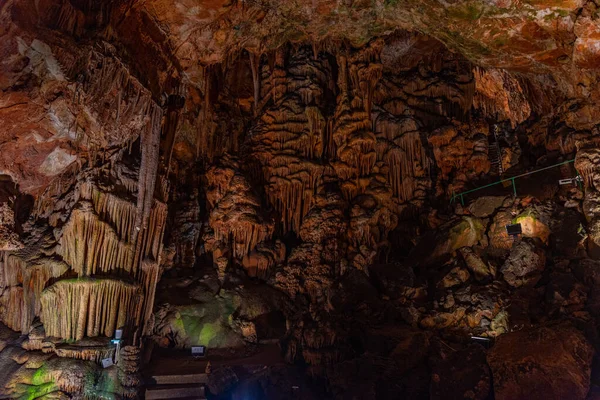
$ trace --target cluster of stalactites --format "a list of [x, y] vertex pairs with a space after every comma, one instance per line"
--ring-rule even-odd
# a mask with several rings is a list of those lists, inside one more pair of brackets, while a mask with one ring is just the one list
[[134, 250], [133, 245], [121, 240], [111, 225], [101, 220], [94, 210], [92, 204], [83, 200], [72, 213], [70, 218], [63, 230], [59, 243], [59, 253], [79, 276], [89, 276], [99, 274], [107, 274], [113, 271], [123, 271], [134, 276], [137, 271], [133, 262]]
[[86, 336], [92, 337], [102, 335], [109, 337], [113, 335], [115, 330], [125, 327], [131, 321], [138, 320], [143, 302], [143, 295], [139, 286], [112, 279], [84, 279], [59, 281], [45, 290], [41, 295], [42, 313], [41, 317], [47, 336], [79, 340]]
[[[375, 40], [366, 47], [355, 53], [348, 59], [347, 72], [351, 80], [353, 89], [360, 93], [366, 114], [370, 116], [372, 108], [374, 92], [377, 85], [383, 74], [383, 67], [380, 59], [380, 55], [383, 44], [383, 40]], [[344, 56], [339, 59], [343, 60]], [[344, 70], [347, 68], [344, 65]], [[347, 80], [347, 77], [342, 78]]]
[[473, 108], [481, 111], [482, 115], [487, 118], [502, 121], [509, 120], [513, 129], [528, 118], [532, 111], [531, 106], [526, 96], [526, 89], [524, 89], [518, 79], [505, 70], [495, 69], [486, 69], [479, 67], [474, 67], [473, 72], [476, 90], [473, 97]]
[[[95, 212], [101, 220], [109, 224], [114, 230], [120, 240], [125, 243], [131, 243], [137, 228], [135, 224], [138, 210], [134, 204], [114, 194], [105, 192], [101, 190], [95, 185], [89, 182], [85, 182], [81, 187], [81, 199], [83, 199], [91, 201]], [[141, 241], [141, 250], [142, 259], [147, 258], [158, 260], [161, 242], [164, 232], [167, 214], [167, 205], [155, 199], [150, 210], [146, 229], [141, 234], [138, 239]]]
[[35, 317], [41, 314], [41, 305], [40, 300], [42, 292], [51, 279], [61, 277], [69, 268], [64, 262], [44, 257], [34, 259], [26, 262], [23, 255], [13, 254], [9, 252], [0, 252], [0, 320], [11, 329], [27, 333]]
[[398, 118], [383, 112], [377, 114], [374, 124], [377, 138], [376, 151], [379, 161], [383, 161], [387, 167], [387, 176], [394, 194], [402, 203], [425, 196], [422, 192], [423, 185], [429, 183], [430, 167], [430, 162], [418, 128], [417, 122], [411, 118]]

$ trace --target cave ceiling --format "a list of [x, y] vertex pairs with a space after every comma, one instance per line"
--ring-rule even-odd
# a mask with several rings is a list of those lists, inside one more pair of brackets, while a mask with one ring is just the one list
[[[132, 78], [130, 84], [149, 100], [163, 105], [170, 94], [184, 94], [188, 101], [202, 101], [207, 83], [216, 70], [228, 70], [240, 58], [267, 56], [272, 61], [277, 50], [290, 45], [310, 45], [316, 51], [360, 48], [377, 39], [384, 41], [382, 59], [389, 72], [399, 62], [408, 63], [435, 53], [445, 46], [462, 57], [461, 61], [493, 70], [499, 68], [520, 79], [529, 106], [540, 118], [550, 113], [570, 113], [563, 117], [575, 129], [589, 129], [595, 125], [598, 114], [595, 109], [597, 75], [595, 70], [600, 54], [600, 39], [597, 6], [592, 1], [398, 1], [394, 0], [278, 1], [259, 0], [217, 1], [150, 1], [6, 0], [0, 10], [0, 28], [2, 60], [0, 121], [11, 128], [9, 138], [5, 130], [1, 143], [9, 148], [0, 155], [0, 171], [11, 176], [28, 192], [39, 193], [48, 181], [77, 159], [83, 141], [92, 141], [96, 148], [111, 148], [133, 138], [141, 123], [130, 107], [126, 116], [119, 116], [120, 131], [107, 119], [114, 110], [116, 88], [120, 85], [117, 64]], [[113, 81], [113, 88], [106, 88], [90, 102], [79, 88], [92, 79]], [[115, 64], [111, 77], [96, 75], [105, 61]], [[498, 80], [488, 79], [487, 89], [493, 91]], [[32, 161], [18, 163], [23, 156]]]

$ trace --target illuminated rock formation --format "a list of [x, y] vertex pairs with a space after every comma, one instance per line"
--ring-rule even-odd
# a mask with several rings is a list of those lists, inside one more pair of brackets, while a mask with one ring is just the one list
[[[141, 364], [155, 346], [182, 349], [204, 344], [222, 354], [251, 355], [264, 344], [276, 342], [288, 363], [298, 363], [297, 373], [313, 376], [318, 398], [336, 397], [385, 398], [534, 398], [529, 386], [547, 397], [587, 396], [592, 354], [587, 342], [597, 342], [599, 296], [596, 258], [600, 258], [599, 167], [598, 6], [593, 2], [439, 1], [287, 0], [183, 2], [152, 0], [131, 3], [66, 0], [7, 0], [0, 7], [0, 322], [0, 392], [10, 398], [135, 398], [141, 384]], [[250, 386], [268, 397], [275, 385], [286, 386], [285, 399], [299, 392], [279, 366], [246, 374], [228, 366], [217, 370], [210, 384], [220, 392], [241, 393]], [[574, 373], [567, 374], [542, 356], [548, 341], [560, 343], [550, 352]], [[555, 380], [542, 388], [535, 368], [548, 368]], [[120, 353], [108, 342], [117, 328], [125, 331]], [[509, 237], [506, 226], [520, 223], [523, 234]], [[99, 361], [112, 356], [119, 365], [101, 370]], [[513, 187], [493, 183], [522, 174]]]
[[[81, 339], [85, 336], [95, 337], [99, 335], [112, 336], [115, 330], [123, 327], [132, 322], [132, 318], [140, 314], [143, 295], [139, 286], [128, 284], [121, 281], [106, 279], [93, 279], [62, 280], [49, 287], [43, 292], [41, 297], [42, 309], [41, 319], [48, 335], [67, 339], [72, 338]], [[55, 313], [57, 309], [66, 311], [60, 314]]]

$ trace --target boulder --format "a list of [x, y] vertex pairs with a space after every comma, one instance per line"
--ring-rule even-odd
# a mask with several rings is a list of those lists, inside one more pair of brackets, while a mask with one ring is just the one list
[[496, 210], [502, 206], [506, 198], [505, 196], [483, 196], [478, 198], [468, 206], [468, 211], [474, 216], [480, 218], [484, 218], [489, 216], [493, 214]]
[[464, 268], [457, 266], [450, 270], [442, 279], [439, 283], [438, 286], [445, 289], [457, 286], [462, 284], [466, 282], [470, 277], [469, 271]]
[[487, 263], [476, 253], [472, 249], [464, 247], [459, 251], [464, 260], [467, 267], [478, 281], [483, 281], [490, 280], [494, 278], [496, 273], [495, 268], [492, 267]]
[[503, 400], [567, 399], [572, 400], [585, 399], [590, 386], [590, 377], [593, 349], [582, 333], [569, 324], [558, 324], [504, 334], [498, 338], [495, 345], [488, 353], [487, 360], [493, 375], [495, 400]]
[[526, 239], [518, 243], [512, 248], [509, 256], [501, 268], [501, 272], [507, 283], [513, 287], [529, 286], [533, 286], [538, 282], [545, 267], [546, 257], [544, 251], [535, 245], [534, 241]]
[[530, 204], [526, 210], [517, 214], [517, 211], [509, 209], [501, 209], [495, 216], [488, 233], [490, 245], [495, 248], [509, 250], [513, 244], [514, 240], [506, 233], [506, 226], [513, 224], [521, 224], [522, 230], [522, 237], [537, 238], [543, 243], [548, 244], [551, 231], [546, 222], [546, 216], [543, 214], [544, 210]]
[[411, 253], [410, 258], [416, 262], [419, 262], [424, 265], [429, 265], [443, 257], [450, 255], [459, 249], [465, 247], [471, 247], [479, 243], [482, 239], [484, 235], [484, 225], [480, 219], [466, 216], [460, 219], [451, 221], [438, 229], [435, 233], [426, 234]]

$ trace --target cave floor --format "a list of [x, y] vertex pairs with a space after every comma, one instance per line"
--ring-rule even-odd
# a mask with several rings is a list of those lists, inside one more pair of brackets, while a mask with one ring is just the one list
[[178, 375], [194, 374], [205, 373], [207, 365], [210, 361], [211, 368], [230, 366], [257, 367], [279, 365], [284, 365], [284, 360], [280, 353], [280, 349], [278, 345], [274, 344], [267, 344], [263, 345], [258, 345], [255, 350], [249, 353], [243, 349], [236, 351], [213, 349], [208, 349], [206, 357], [200, 358], [195, 358], [191, 356], [189, 350], [157, 348], [153, 350], [151, 359], [144, 371], [144, 375], [149, 376]]

